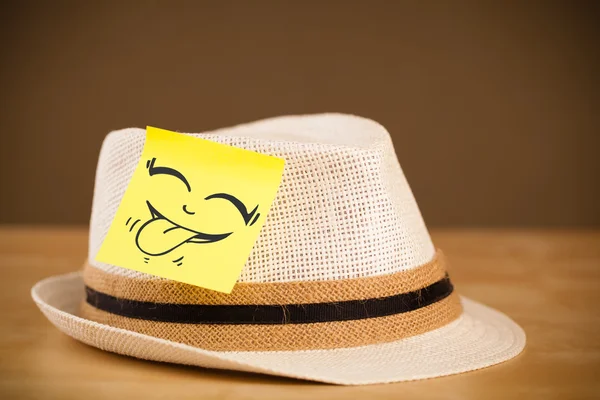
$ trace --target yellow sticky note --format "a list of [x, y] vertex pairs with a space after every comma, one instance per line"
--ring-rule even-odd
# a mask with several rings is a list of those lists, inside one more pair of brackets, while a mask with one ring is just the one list
[[153, 127], [147, 127], [145, 144], [142, 155], [104, 241], [96, 257], [98, 261], [226, 293], [230, 293], [250, 253], [264, 223], [279, 186], [284, 168], [284, 160], [279, 158]]

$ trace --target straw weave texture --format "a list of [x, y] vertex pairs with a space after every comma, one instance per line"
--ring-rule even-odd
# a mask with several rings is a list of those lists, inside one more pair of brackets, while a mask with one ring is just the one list
[[242, 304], [263, 305], [275, 305], [336, 302], [351, 300], [362, 300], [385, 297], [415, 291], [426, 287], [444, 278], [447, 272], [446, 259], [439, 249], [434, 259], [427, 264], [408, 270], [386, 275], [350, 279], [323, 281], [250, 283], [244, 282], [236, 284], [230, 295], [179, 282], [168, 280], [142, 279], [111, 274], [87, 264], [84, 267], [84, 280], [87, 286], [99, 292], [123, 299], [158, 303], [228, 305]]
[[[389, 274], [423, 265], [433, 258], [435, 250], [411, 191], [400, 167], [389, 134], [381, 125], [364, 118], [334, 114], [302, 117], [281, 117], [202, 134], [192, 134], [209, 140], [284, 158], [286, 164], [280, 188], [257, 241], [239, 278], [238, 282], [276, 282], [337, 280]], [[98, 162], [90, 231], [89, 260], [92, 265], [109, 273], [149, 279], [163, 279], [126, 269], [94, 261], [142, 152], [145, 136], [144, 129], [126, 129], [111, 133], [104, 142]]]
[[[525, 345], [525, 335], [522, 329], [505, 315], [468, 299], [462, 299], [464, 311], [456, 320], [433, 331], [386, 343], [349, 348], [321, 350], [258, 352], [217, 352], [173, 342], [91, 321], [80, 317], [77, 312], [84, 294], [83, 282], [79, 273], [50, 277], [38, 283], [32, 290], [32, 297], [46, 317], [61, 331], [84, 343], [109, 351], [144, 359], [214, 368], [218, 368], [257, 372], [340, 384], [353, 385], [403, 381], [449, 375], [482, 368], [505, 361], [518, 355]], [[118, 363], [120, 359], [116, 358], [110, 362]], [[86, 362], [83, 354], [82, 363]]]
[[124, 317], [97, 309], [86, 302], [81, 303], [80, 316], [89, 320], [167, 340], [216, 351], [268, 351], [329, 349], [351, 347], [389, 342], [431, 331], [447, 324], [459, 317], [462, 311], [458, 295], [453, 294], [443, 300], [411, 312], [376, 318], [345, 321], [302, 324], [248, 325], [224, 324], [187, 324], [153, 321]]
[[[337, 114], [325, 114], [274, 118], [193, 136], [284, 158], [286, 165], [279, 191], [258, 238], [231, 297], [179, 286], [165, 279], [94, 261], [111, 223], [144, 147], [145, 129], [125, 129], [111, 133], [104, 142], [98, 163], [90, 230], [88, 265], [85, 270], [85, 281], [106, 291], [141, 300], [162, 299], [187, 303], [214, 304], [282, 304], [356, 299], [374, 293], [385, 294], [424, 284], [446, 272], [442, 257], [436, 253], [414, 198], [398, 162], [389, 134], [380, 124], [364, 118]], [[406, 381], [466, 372], [506, 361], [520, 353], [526, 343], [523, 330], [505, 315], [454, 293], [442, 300], [414, 311], [380, 318], [310, 324], [246, 325], [185, 325], [132, 319], [100, 311], [84, 302], [83, 274], [77, 273], [44, 279], [32, 288], [32, 297], [40, 309], [57, 328], [78, 340], [104, 350], [150, 360], [263, 373], [341, 384], [363, 384]]]

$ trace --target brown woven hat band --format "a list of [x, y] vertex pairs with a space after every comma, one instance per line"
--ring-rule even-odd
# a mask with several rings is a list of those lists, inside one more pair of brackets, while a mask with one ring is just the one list
[[[442, 326], [457, 318], [463, 312], [458, 296], [454, 293], [447, 277], [445, 263], [440, 251], [430, 263], [414, 269], [384, 276], [332, 281], [276, 283], [238, 283], [230, 295], [223, 294], [181, 283], [163, 280], [140, 280], [108, 274], [87, 264], [83, 276], [88, 290], [88, 299], [81, 306], [82, 316], [97, 322], [211, 350], [226, 351], [253, 351], [323, 349], [358, 346], [392, 341], [426, 332]], [[170, 310], [160, 314], [160, 307], [175, 307], [176, 312], [186, 308], [195, 308], [189, 316], [210, 314], [211, 308], [217, 315], [230, 313], [232, 309], [254, 308], [249, 306], [258, 306], [252, 318], [261, 317], [260, 308], [275, 312], [275, 320], [265, 323], [253, 321], [195, 321], [171, 319]], [[286, 317], [295, 308], [303, 311], [312, 307], [337, 306], [343, 310], [346, 304], [352, 304], [360, 316], [334, 320], [325, 319], [298, 321]], [[123, 312], [129, 303], [133, 303], [132, 309], [137, 312], [145, 308], [159, 312], [148, 317], [144, 314], [132, 315]], [[384, 304], [394, 300], [406, 309], [394, 311]], [[105, 306], [112, 301], [120, 306], [112, 311]], [[380, 309], [385, 312], [370, 318], [369, 313]], [[406, 308], [407, 299], [415, 307]], [[335, 309], [333, 313], [319, 313], [341, 315]]]
[[266, 283], [237, 283], [230, 294], [226, 294], [187, 284], [159, 278], [153, 279], [141, 279], [109, 274], [86, 263], [84, 269], [84, 281], [86, 286], [99, 292], [123, 299], [147, 302], [185, 304], [228, 305], [273, 305], [335, 302], [351, 300], [361, 300], [391, 296], [424, 288], [444, 278], [447, 272], [446, 260], [442, 252], [438, 249], [432, 261], [419, 267], [387, 275], [349, 279], [322, 281], [305, 281]]
[[408, 313], [398, 314], [377, 318], [320, 323], [300, 324], [256, 325], [210, 324], [189, 324], [151, 321], [126, 317], [100, 310], [85, 302], [81, 304], [80, 315], [84, 318], [104, 324], [140, 333], [213, 351], [288, 351], [352, 347], [389, 342], [431, 331], [450, 323], [461, 315], [462, 309], [458, 295], [454, 293], [444, 299], [431, 305]]

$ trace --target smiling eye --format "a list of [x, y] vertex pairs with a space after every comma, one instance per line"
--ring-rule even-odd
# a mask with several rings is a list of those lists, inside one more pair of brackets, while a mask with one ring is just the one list
[[206, 197], [205, 200], [216, 199], [222, 199], [226, 200], [230, 202], [235, 206], [242, 216], [244, 220], [246, 225], [250, 224], [250, 226], [254, 225], [260, 215], [257, 211], [259, 206], [257, 205], [252, 211], [248, 212], [246, 207], [244, 203], [233, 195], [225, 193], [216, 193]]
[[188, 192], [191, 192], [191, 187], [189, 183], [183, 174], [175, 169], [168, 167], [162, 167], [158, 166], [158, 167], [154, 165], [157, 158], [151, 158], [153, 159], [146, 162], [146, 168], [148, 168], [150, 177], [151, 176], [163, 174], [166, 175], [170, 175], [180, 180], [186, 185]]

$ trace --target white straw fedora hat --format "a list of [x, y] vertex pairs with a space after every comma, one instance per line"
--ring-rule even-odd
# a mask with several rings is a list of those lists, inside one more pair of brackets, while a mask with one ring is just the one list
[[256, 243], [230, 295], [94, 261], [142, 153], [145, 139], [144, 129], [126, 129], [110, 133], [103, 144], [98, 163], [90, 228], [89, 255], [82, 272], [48, 278], [34, 285], [31, 295], [43, 313], [61, 331], [78, 340], [101, 349], [144, 359], [214, 368], [249, 371], [340, 384], [370, 384], [430, 378], [479, 369], [514, 358], [525, 345], [525, 332], [506, 315], [458, 295], [451, 282], [443, 253], [434, 247], [417, 205], [398, 162], [389, 134], [381, 125], [362, 117], [334, 114], [274, 118], [192, 136], [286, 159], [280, 187]]

